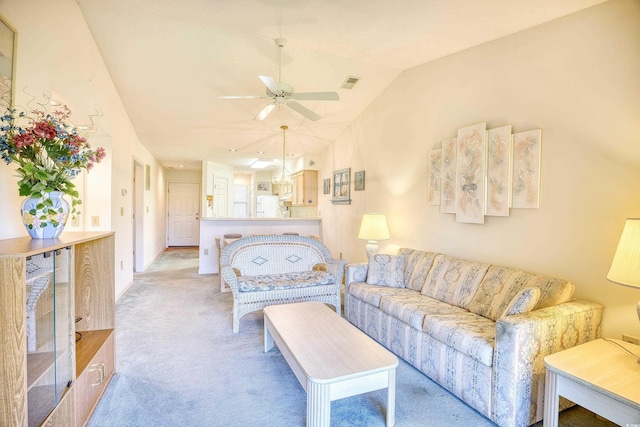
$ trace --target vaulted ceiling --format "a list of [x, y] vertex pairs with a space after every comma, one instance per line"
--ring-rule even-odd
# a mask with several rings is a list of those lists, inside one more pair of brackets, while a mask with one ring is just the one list
[[[348, 0], [77, 0], [140, 140], [166, 168], [200, 169], [201, 160], [210, 160], [243, 169], [258, 157], [280, 159], [282, 155], [282, 125], [287, 124], [287, 152], [294, 155], [321, 154], [404, 70], [597, 4], [604, 0]], [[280, 105], [263, 121], [252, 120], [271, 99], [221, 99], [216, 97], [230, 95], [265, 95], [265, 86], [257, 76], [266, 75], [278, 80], [279, 49], [274, 41], [277, 37], [288, 40], [282, 51], [282, 80], [299, 92], [336, 91], [340, 101], [298, 101], [321, 116], [318, 121], [311, 121], [285, 105]], [[360, 80], [352, 90], [340, 88], [348, 76], [359, 76]]]

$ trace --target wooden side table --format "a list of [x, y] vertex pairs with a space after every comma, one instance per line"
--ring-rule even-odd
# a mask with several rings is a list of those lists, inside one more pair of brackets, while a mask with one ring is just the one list
[[640, 346], [614, 339], [599, 339], [544, 357], [544, 363], [546, 370], [546, 382], [544, 408], [544, 427], [557, 427], [558, 421], [559, 396], [562, 396], [622, 426], [640, 426], [640, 365], [638, 361], [640, 354]]

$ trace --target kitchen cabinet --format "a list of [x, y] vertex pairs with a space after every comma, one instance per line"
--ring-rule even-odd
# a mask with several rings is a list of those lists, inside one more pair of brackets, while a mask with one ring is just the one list
[[294, 180], [294, 182], [292, 193], [292, 198], [291, 200], [292, 206], [313, 206], [317, 205], [318, 193], [318, 171], [312, 170], [303, 170], [291, 175]]

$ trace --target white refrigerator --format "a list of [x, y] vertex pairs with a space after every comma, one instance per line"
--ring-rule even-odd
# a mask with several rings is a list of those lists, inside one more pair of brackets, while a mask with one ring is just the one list
[[272, 217], [278, 217], [279, 203], [278, 196], [274, 195], [257, 195], [256, 198], [256, 216], [259, 218], [263, 217], [267, 218]]

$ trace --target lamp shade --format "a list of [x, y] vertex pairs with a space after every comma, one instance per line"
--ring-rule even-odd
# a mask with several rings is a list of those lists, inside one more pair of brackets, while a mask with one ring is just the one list
[[628, 218], [626, 222], [621, 236], [608, 274], [607, 279], [615, 283], [627, 286], [640, 288], [640, 218]]
[[390, 239], [390, 235], [388, 229], [385, 215], [377, 213], [370, 213], [365, 215], [364, 213], [358, 236], [359, 239], [377, 241]]

